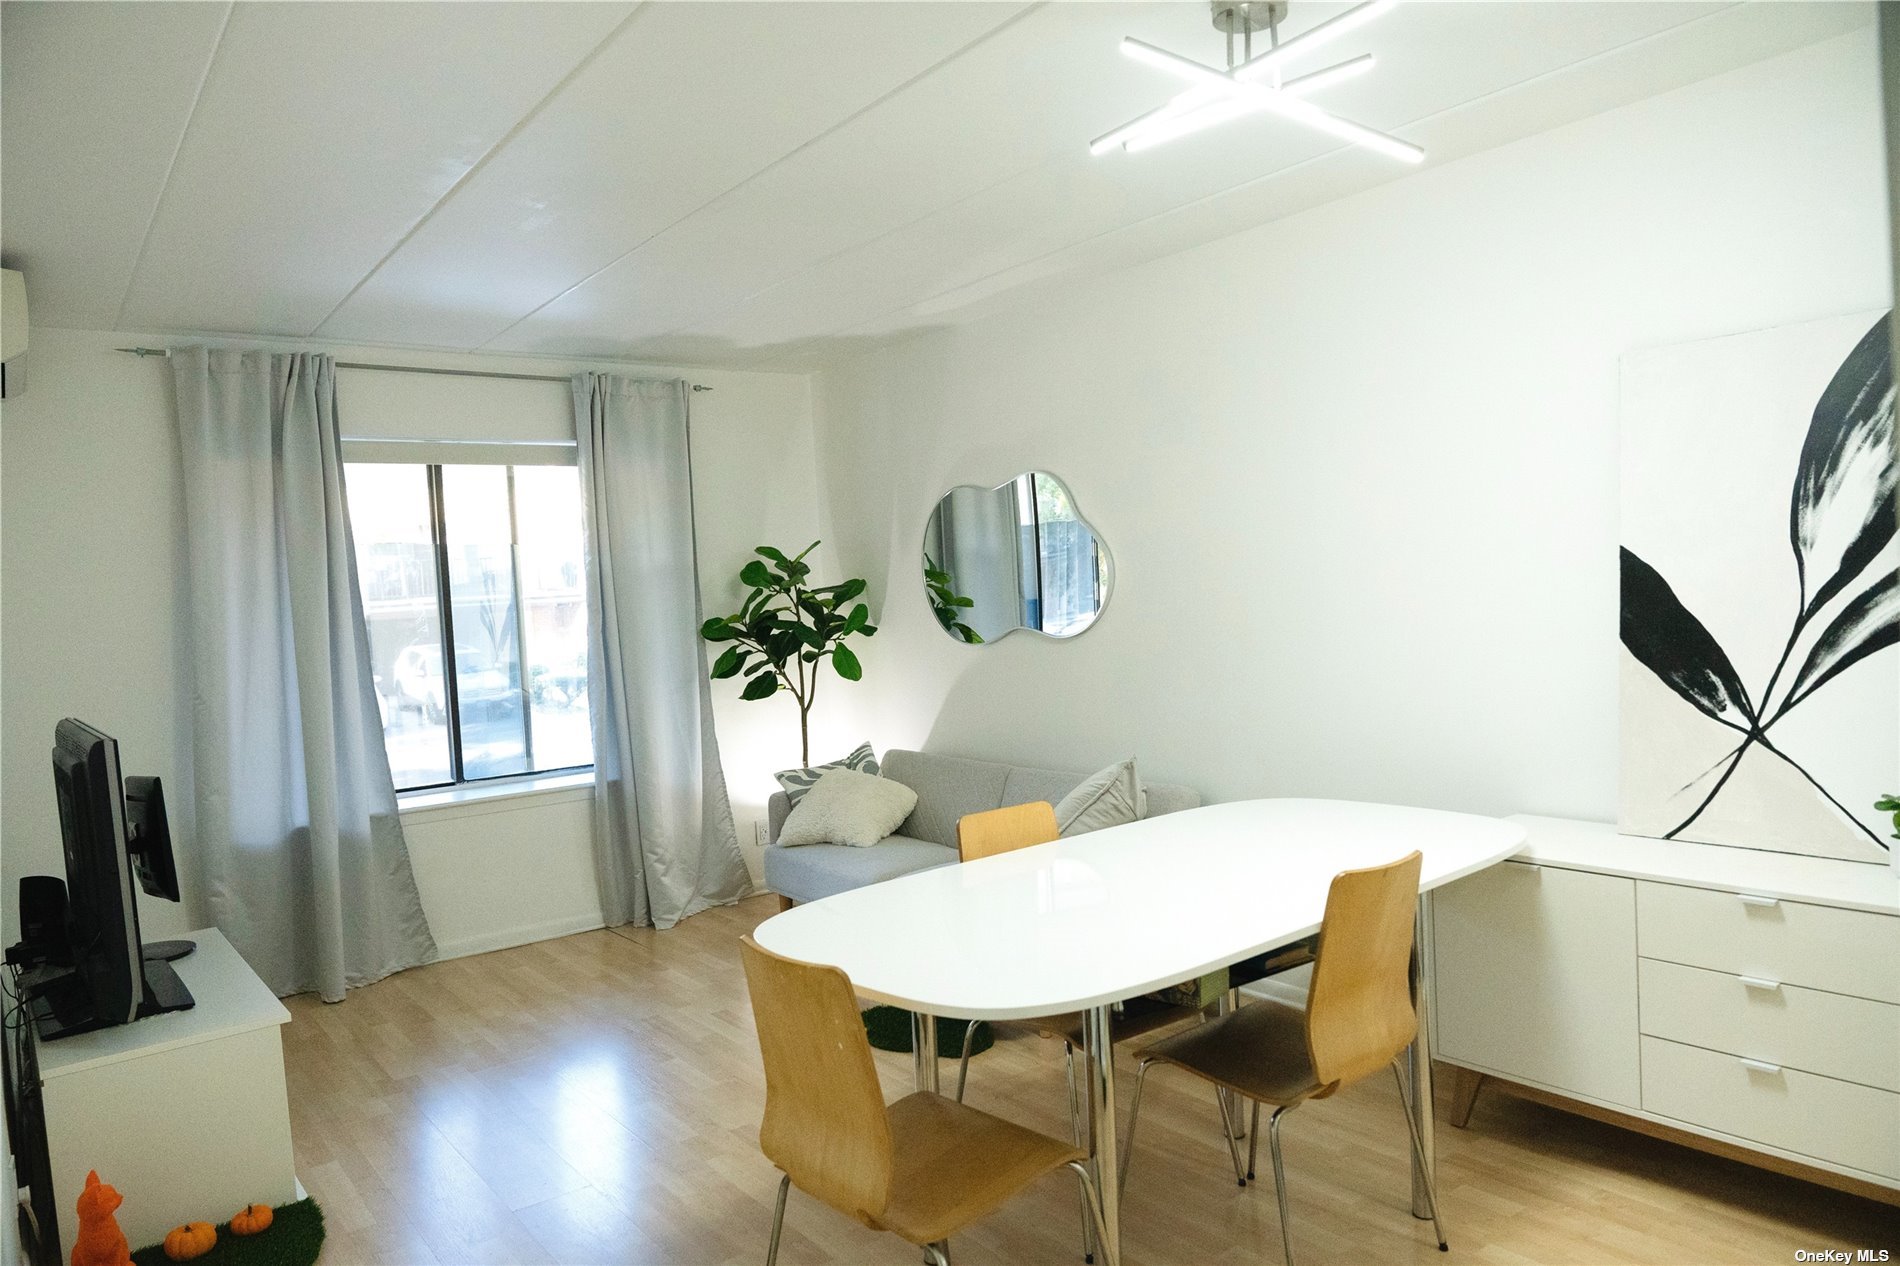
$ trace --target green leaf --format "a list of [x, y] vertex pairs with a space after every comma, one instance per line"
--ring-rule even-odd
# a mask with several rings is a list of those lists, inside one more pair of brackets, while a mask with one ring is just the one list
[[835, 588], [835, 600], [841, 604], [857, 597], [864, 592], [868, 583], [862, 579], [851, 579]]
[[702, 638], [711, 642], [730, 641], [739, 636], [739, 631], [733, 627], [729, 619], [722, 617], [714, 617], [703, 624], [700, 631]]
[[975, 604], [974, 599], [966, 596], [953, 596], [948, 601], [948, 605], [960, 608], [973, 608]]
[[739, 578], [742, 583], [757, 588], [768, 588], [776, 583], [770, 570], [764, 562], [756, 559], [748, 562], [742, 569]]
[[821, 544], [820, 540], [815, 540], [798, 554], [793, 561], [798, 561], [803, 559]]
[[927, 583], [933, 587], [947, 587], [951, 581], [950, 575], [946, 572], [936, 569], [926, 568], [925, 575]]
[[844, 622], [843, 635], [847, 635], [863, 628], [868, 623], [869, 611], [867, 604], [859, 603], [853, 608]]
[[822, 657], [817, 651], [812, 651], [808, 650], [801, 653], [800, 658], [803, 662], [810, 664], [815, 662]]
[[967, 643], [974, 644], [981, 644], [984, 640], [973, 628], [961, 622], [955, 622], [951, 628]]
[[755, 549], [755, 553], [763, 556], [775, 562], [782, 563], [788, 561], [782, 551], [770, 546], [760, 546]]
[[776, 672], [764, 671], [752, 677], [747, 683], [741, 694], [743, 700], [759, 700], [771, 697], [778, 692], [780, 684]]
[[738, 646], [730, 646], [717, 659], [710, 673], [712, 679], [725, 679], [737, 675], [745, 661], [745, 655]]
[[831, 651], [832, 664], [840, 676], [846, 680], [857, 681], [862, 679], [862, 668], [855, 654], [847, 647], [841, 644]]
[[858, 630], [858, 633], [865, 637], [869, 637], [874, 635], [879, 631], [877, 626], [867, 624]]

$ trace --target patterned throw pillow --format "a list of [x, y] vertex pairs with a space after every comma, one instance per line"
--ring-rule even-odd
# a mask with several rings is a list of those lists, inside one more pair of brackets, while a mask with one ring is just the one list
[[791, 805], [795, 807], [814, 784], [827, 772], [833, 769], [843, 768], [874, 776], [880, 775], [880, 768], [870, 744], [866, 741], [848, 755], [838, 760], [814, 767], [780, 771], [775, 777], [787, 795]]

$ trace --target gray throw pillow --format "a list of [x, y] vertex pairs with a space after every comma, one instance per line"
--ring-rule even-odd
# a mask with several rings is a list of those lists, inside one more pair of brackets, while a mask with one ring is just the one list
[[832, 769], [809, 788], [785, 820], [777, 844], [785, 847], [823, 843], [867, 847], [878, 844], [898, 828], [914, 808], [918, 796], [911, 788], [895, 781], [847, 769]]
[[1139, 820], [1146, 815], [1146, 793], [1136, 773], [1134, 759], [1130, 758], [1097, 772], [1066, 795], [1054, 808], [1060, 834], [1067, 837]]
[[860, 745], [848, 755], [838, 760], [814, 767], [778, 771], [775, 777], [785, 792], [791, 805], [795, 807], [810, 788], [830, 769], [844, 768], [875, 776], [880, 774], [880, 768], [870, 744], [866, 742]]

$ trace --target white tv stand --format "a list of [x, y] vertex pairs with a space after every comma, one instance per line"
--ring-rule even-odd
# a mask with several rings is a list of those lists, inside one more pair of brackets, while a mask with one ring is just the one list
[[1465, 1125], [1480, 1084], [1889, 1203], [1900, 1204], [1900, 878], [1885, 866], [1625, 836], [1608, 825], [1521, 815], [1530, 839], [1517, 857], [1433, 894], [1437, 1058], [1455, 1067], [1452, 1125]]
[[298, 1198], [279, 1028], [291, 1016], [217, 929], [189, 933], [199, 948], [171, 964], [196, 1001], [193, 1008], [38, 1045], [38, 1056], [48, 1147], [59, 1226], [61, 1261], [69, 1260], [77, 1224], [75, 1202], [89, 1170], [95, 1170], [124, 1197], [116, 1218], [133, 1248], [160, 1241], [170, 1228], [194, 1219], [220, 1223], [251, 1202], [279, 1205]]

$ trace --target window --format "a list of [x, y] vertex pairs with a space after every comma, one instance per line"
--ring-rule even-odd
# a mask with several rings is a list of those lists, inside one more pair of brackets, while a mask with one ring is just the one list
[[587, 691], [587, 627], [579, 482], [575, 467], [349, 462], [346, 473], [360, 585], [369, 633], [379, 708], [395, 786], [404, 790], [590, 766], [593, 761]]

